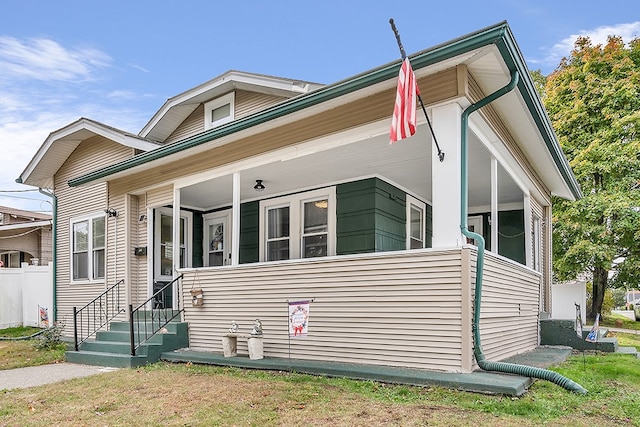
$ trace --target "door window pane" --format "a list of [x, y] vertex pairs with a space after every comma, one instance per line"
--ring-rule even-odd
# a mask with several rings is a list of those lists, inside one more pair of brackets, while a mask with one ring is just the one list
[[224, 223], [218, 223], [216, 224], [209, 225], [208, 230], [210, 242], [209, 243], [209, 266], [220, 266], [224, 264]]

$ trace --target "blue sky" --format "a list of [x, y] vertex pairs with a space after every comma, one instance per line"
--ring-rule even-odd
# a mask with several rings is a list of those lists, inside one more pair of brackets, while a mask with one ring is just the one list
[[13, 183], [49, 134], [83, 116], [136, 134], [168, 98], [209, 80], [231, 69], [323, 83], [332, 83], [400, 58], [388, 20], [394, 17], [407, 53], [411, 54], [505, 20], [509, 23], [529, 67], [549, 74], [571, 49], [577, 35], [588, 35], [596, 42], [604, 42], [609, 34], [621, 35], [626, 42], [640, 35], [640, 6], [629, 0], [611, 7], [599, 1], [500, 0], [444, 2], [412, 1], [250, 1], [240, 3], [207, 1], [113, 0], [102, 2], [61, 0], [53, 1], [20, 0], [3, 3], [0, 18], [0, 205], [36, 210], [50, 210], [48, 203], [26, 198], [42, 198], [38, 193], [6, 192], [31, 188]]

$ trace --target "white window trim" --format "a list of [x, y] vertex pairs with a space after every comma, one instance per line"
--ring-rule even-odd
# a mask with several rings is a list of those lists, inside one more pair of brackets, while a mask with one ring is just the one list
[[[83, 284], [92, 283], [101, 284], [106, 282], [107, 270], [107, 242], [108, 238], [107, 233], [107, 218], [104, 212], [100, 212], [96, 213], [90, 214], [71, 218], [69, 222], [69, 263], [70, 261], [69, 278], [71, 284]], [[73, 275], [74, 269], [74, 263], [73, 259], [74, 251], [74, 232], [73, 225], [84, 221], [89, 221], [88, 232], [89, 232], [88, 243], [87, 267], [89, 277], [81, 279], [74, 279]], [[93, 229], [92, 224], [93, 220], [101, 217], [105, 218], [105, 245], [104, 249], [105, 263], [105, 277], [99, 278], [93, 278]]]
[[[215, 99], [205, 103], [204, 108], [204, 126], [205, 130], [209, 130], [226, 123], [230, 122], [234, 120], [235, 104], [235, 92], [231, 92], [227, 94]], [[230, 104], [230, 116], [217, 120], [214, 123], [211, 119], [211, 113], [216, 109], [225, 105]]]
[[406, 200], [406, 248], [407, 250], [411, 249], [411, 207], [414, 206], [422, 211], [421, 225], [422, 237], [422, 248], [426, 248], [426, 203], [423, 202], [408, 194], [407, 193]]
[[259, 257], [260, 261], [266, 261], [267, 223], [267, 209], [289, 206], [290, 210], [290, 233], [289, 237], [290, 245], [290, 259], [300, 259], [301, 257], [303, 232], [302, 231], [303, 207], [305, 202], [326, 198], [329, 204], [328, 213], [327, 250], [327, 256], [334, 256], [336, 252], [336, 187], [329, 187], [321, 189], [261, 201], [259, 215], [260, 230]]

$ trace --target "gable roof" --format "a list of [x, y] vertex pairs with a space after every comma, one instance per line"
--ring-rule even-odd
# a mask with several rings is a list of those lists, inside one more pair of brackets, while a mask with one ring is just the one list
[[[503, 22], [409, 56], [414, 70], [428, 68], [434, 71], [464, 63], [468, 65], [484, 92], [489, 93], [504, 85], [504, 77], [516, 70], [520, 76], [515, 92], [492, 103], [500, 113], [514, 123], [510, 130], [522, 134], [522, 140], [533, 140], [530, 147], [524, 147], [525, 155], [540, 165], [546, 185], [558, 196], [570, 199], [581, 197], [581, 190], [556, 137], [549, 119], [536, 91], [524, 60], [507, 23]], [[379, 83], [397, 80], [400, 61], [394, 62], [288, 100], [262, 111], [170, 145], [164, 146], [70, 180], [68, 185], [76, 186], [126, 175], [151, 167], [158, 162], [166, 162], [169, 156], [193, 152], [205, 144], [279, 118], [294, 117], [297, 113], [343, 97], [365, 97], [368, 89]]]
[[139, 133], [140, 137], [160, 142], [165, 141], [173, 132], [200, 104], [235, 90], [244, 90], [289, 98], [312, 91], [323, 86], [322, 84], [245, 72], [231, 70], [215, 78], [175, 96], [168, 99]]
[[28, 211], [14, 208], [5, 206], [0, 206], [0, 212], [7, 215], [11, 215], [25, 219], [25, 221], [42, 220], [47, 220], [52, 219], [52, 215], [48, 214], [41, 213], [33, 211]]
[[15, 182], [36, 186], [42, 188], [53, 189], [53, 176], [82, 141], [94, 135], [99, 135], [125, 146], [145, 151], [154, 150], [158, 145], [132, 134], [87, 118], [81, 118], [76, 121], [58, 130], [51, 132], [20, 176]]

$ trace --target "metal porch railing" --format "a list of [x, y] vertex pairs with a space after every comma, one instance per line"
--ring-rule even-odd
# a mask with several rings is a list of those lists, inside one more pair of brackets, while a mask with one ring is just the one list
[[131, 304], [129, 307], [129, 313], [131, 344], [131, 355], [135, 356], [138, 349], [166, 326], [170, 322], [181, 314], [184, 309], [180, 301], [180, 292], [177, 292], [176, 300], [178, 309], [168, 308], [164, 305], [166, 291], [182, 278], [182, 274], [159, 289], [148, 299], [135, 308]]
[[74, 342], [75, 350], [78, 351], [79, 345], [95, 334], [117, 316], [125, 311], [124, 307], [120, 307], [120, 296], [121, 288], [124, 283], [124, 279], [122, 279], [95, 298], [90, 302], [78, 310], [75, 306], [73, 307], [74, 335]]

